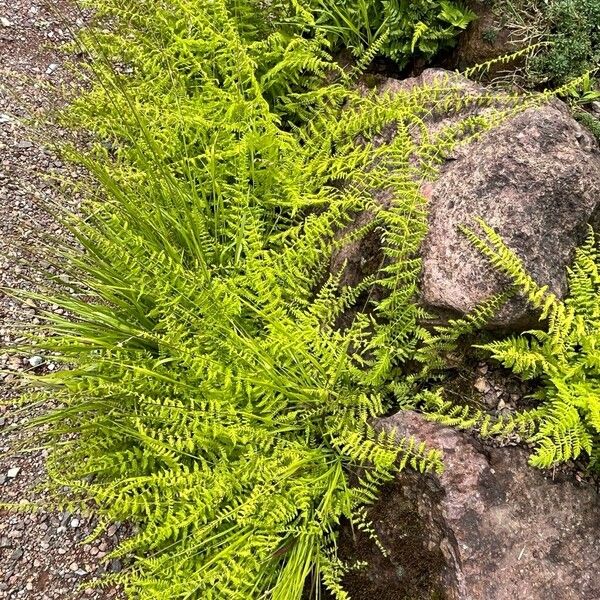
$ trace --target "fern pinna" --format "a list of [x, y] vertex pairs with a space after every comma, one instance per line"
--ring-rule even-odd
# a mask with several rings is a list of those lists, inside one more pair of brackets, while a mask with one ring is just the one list
[[569, 296], [562, 302], [545, 286], [540, 286], [527, 272], [522, 262], [491, 227], [479, 221], [484, 238], [469, 230], [465, 230], [472, 243], [501, 271], [511, 279], [515, 287], [540, 315], [540, 320], [547, 324], [547, 329], [538, 329], [480, 346], [491, 353], [492, 357], [526, 380], [538, 380], [538, 391], [533, 395], [540, 403], [536, 408], [496, 419], [483, 412], [444, 401], [440, 394], [429, 396], [426, 410], [432, 419], [460, 427], [477, 427], [483, 435], [518, 433], [535, 447], [530, 464], [544, 469], [586, 453], [594, 465], [598, 460], [600, 433], [600, 255], [595, 234], [591, 229], [584, 245], [576, 251], [575, 262], [568, 272]]
[[[285, 6], [226, 0], [96, 0], [98, 24], [83, 32], [80, 41], [93, 57], [91, 87], [66, 116], [67, 122], [95, 133], [101, 141], [83, 154], [70, 151], [95, 176], [81, 214], [61, 217], [72, 241], [57, 243], [57, 256], [66, 273], [49, 284], [51, 300], [70, 317], [49, 313], [35, 347], [71, 368], [33, 379], [61, 406], [36, 421], [52, 444], [49, 470], [55, 490], [73, 489], [84, 504], [91, 499], [105, 520], [128, 520], [138, 531], [110, 555], [136, 557], [119, 579], [132, 599], [300, 599], [304, 589], [326, 587], [339, 599], [349, 597], [339, 584], [346, 567], [336, 558], [336, 527], [342, 516], [365, 528], [363, 506], [375, 498], [378, 486], [406, 464], [423, 471], [442, 468], [438, 452], [375, 430], [369, 422], [396, 402], [415, 405], [417, 391], [402, 371], [424, 333], [417, 324], [421, 312], [413, 300], [420, 266], [415, 254], [426, 228], [426, 211], [418, 185], [460, 138], [482, 131], [510, 109], [487, 107], [488, 116], [429, 138], [422, 120], [429, 111], [471, 102], [452, 81], [390, 97], [352, 93], [346, 75], [327, 55], [327, 42], [297, 1]], [[381, 270], [354, 288], [339, 288], [340, 273], [327, 274], [332, 250], [350, 237], [336, 235], [362, 209], [375, 215], [368, 227], [381, 230], [385, 255]], [[397, 129], [392, 144], [375, 145], [372, 137], [392, 121]], [[336, 326], [341, 314], [352, 305], [358, 314], [344, 330]], [[384, 207], [371, 197], [374, 188], [386, 191], [391, 199]], [[383, 292], [381, 302], [363, 300], [375, 283]]]

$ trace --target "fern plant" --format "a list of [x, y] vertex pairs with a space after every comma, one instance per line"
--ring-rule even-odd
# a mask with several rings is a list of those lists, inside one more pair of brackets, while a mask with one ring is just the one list
[[[72, 237], [53, 241], [46, 250], [65, 272], [36, 297], [64, 308], [65, 315], [47, 312], [41, 334], [31, 333], [35, 348], [71, 368], [34, 378], [32, 399], [53, 397], [60, 406], [32, 423], [51, 447], [49, 473], [59, 500], [66, 485], [85, 504], [91, 499], [105, 520], [132, 521], [138, 531], [110, 555], [136, 557], [131, 567], [116, 577], [132, 599], [300, 599], [309, 579], [341, 599], [349, 597], [340, 584], [345, 568], [336, 555], [336, 525], [343, 516], [365, 529], [363, 506], [375, 499], [378, 487], [406, 465], [422, 471], [441, 469], [440, 454], [411, 440], [376, 432], [370, 422], [394, 405], [416, 406], [420, 394], [414, 378], [403, 373], [425, 334], [418, 322], [423, 313], [414, 300], [420, 264], [415, 254], [426, 230], [426, 205], [418, 187], [456, 143], [480, 133], [517, 108], [485, 103], [486, 117], [469, 115], [435, 136], [429, 136], [423, 120], [429, 112], [478, 102], [450, 81], [392, 96], [355, 94], [326, 52], [327, 40], [312, 31], [312, 16], [297, 2], [256, 11], [256, 2], [236, 0], [160, 0], [142, 5], [135, 0], [94, 0], [98, 21], [79, 38], [93, 59], [90, 91], [77, 101], [65, 121], [98, 137], [89, 151], [68, 150], [95, 177], [81, 215], [57, 215]], [[333, 248], [377, 228], [383, 238], [383, 261], [379, 271], [352, 288], [340, 286], [341, 272], [328, 272]], [[339, 235], [358, 211], [373, 213], [371, 224], [357, 232]], [[397, 130], [391, 144], [374, 144], [373, 138], [392, 122]], [[351, 306], [357, 316], [342, 329], [339, 317]], [[370, 192], [381, 189], [390, 200], [379, 204]], [[128, 67], [115, 74], [114, 64]]]
[[539, 388], [533, 397], [539, 401], [537, 408], [505, 417], [494, 418], [482, 411], [445, 402], [441, 394], [429, 396], [426, 410], [432, 419], [454, 426], [478, 428], [483, 435], [518, 433], [535, 447], [530, 461], [533, 466], [546, 468], [586, 454], [594, 465], [598, 460], [600, 436], [600, 256], [595, 235], [591, 228], [586, 243], [576, 251], [575, 262], [568, 272], [569, 294], [565, 301], [560, 300], [545, 286], [540, 286], [527, 272], [522, 262], [493, 229], [479, 221], [485, 237], [481, 238], [471, 231], [465, 230], [473, 244], [501, 271], [511, 279], [515, 287], [540, 314], [540, 320], [548, 325], [547, 329], [538, 329], [479, 346], [490, 353], [492, 357], [524, 379], [537, 381]]
[[311, 0], [318, 29], [326, 33], [335, 44], [351, 50], [355, 56], [362, 56], [367, 49], [377, 44], [382, 55], [392, 58], [402, 69], [413, 56], [430, 59], [441, 50], [453, 46], [459, 33], [464, 30], [477, 16], [462, 3], [448, 0], [345, 0], [341, 1], [329, 0]]

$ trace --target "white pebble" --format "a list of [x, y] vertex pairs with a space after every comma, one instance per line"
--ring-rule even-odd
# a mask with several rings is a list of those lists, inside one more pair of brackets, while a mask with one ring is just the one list
[[34, 368], [36, 368], [40, 366], [44, 361], [42, 357], [38, 355], [34, 355], [28, 359], [29, 364]]
[[21, 469], [19, 467], [15, 467], [10, 469], [9, 469], [7, 473], [7, 477], [13, 479], [17, 477], [20, 472]]

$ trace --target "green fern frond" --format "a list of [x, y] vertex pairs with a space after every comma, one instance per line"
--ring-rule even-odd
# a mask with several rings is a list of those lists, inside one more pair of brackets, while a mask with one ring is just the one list
[[[596, 455], [599, 436], [600, 368], [599, 336], [600, 318], [600, 255], [596, 237], [591, 228], [584, 244], [577, 249], [574, 264], [568, 271], [569, 295], [564, 301], [560, 300], [544, 286], [537, 284], [526, 271], [521, 261], [505, 244], [494, 230], [480, 220], [478, 222], [486, 237], [482, 239], [470, 230], [464, 230], [467, 236], [495, 267], [509, 276], [516, 287], [533, 307], [541, 311], [540, 319], [547, 322], [547, 331], [540, 329], [479, 346], [489, 352], [493, 358], [525, 379], [540, 380], [540, 389], [534, 396], [542, 402], [535, 412], [535, 430], [527, 439], [536, 447], [530, 461], [532, 465], [544, 468], [579, 457], [583, 452], [593, 459]], [[459, 424], [472, 425], [466, 414], [444, 405], [440, 407], [440, 419], [454, 420]], [[513, 419], [522, 418], [527, 413], [517, 413]]]

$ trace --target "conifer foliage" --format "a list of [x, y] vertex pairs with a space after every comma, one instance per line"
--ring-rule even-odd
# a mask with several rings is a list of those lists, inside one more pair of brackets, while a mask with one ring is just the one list
[[[75, 242], [58, 244], [55, 252], [66, 274], [50, 284], [51, 301], [64, 308], [69, 317], [49, 313], [36, 347], [70, 368], [35, 379], [61, 407], [37, 420], [52, 448], [48, 469], [57, 493], [68, 486], [85, 503], [91, 499], [105, 520], [131, 521], [138, 531], [111, 555], [136, 557], [119, 577], [130, 597], [149, 599], [300, 599], [304, 589], [325, 587], [340, 600], [349, 597], [339, 584], [345, 568], [336, 557], [336, 526], [342, 517], [368, 529], [361, 507], [373, 500], [380, 484], [406, 465], [423, 471], [441, 469], [440, 454], [412, 441], [376, 431], [370, 423], [395, 403], [417, 405], [416, 385], [402, 372], [424, 334], [416, 323], [421, 313], [413, 300], [419, 268], [416, 251], [425, 232], [426, 218], [418, 183], [461, 136], [478, 133], [495, 120], [474, 118], [430, 139], [421, 119], [431, 110], [469, 102], [451, 85], [412, 90], [392, 98], [350, 93], [347, 77], [328, 56], [326, 39], [313, 27], [312, 17], [296, 2], [268, 7], [248, 0], [100, 0], [93, 2], [99, 22], [80, 37], [93, 58], [91, 90], [71, 109], [69, 123], [90, 130], [102, 142], [79, 157], [96, 181], [81, 214], [61, 217]], [[375, 215], [370, 225], [349, 237], [380, 229], [385, 253], [380, 271], [354, 288], [340, 288], [339, 273], [328, 273], [332, 249], [348, 240], [338, 235], [356, 212], [368, 209]], [[373, 136], [392, 121], [397, 129], [392, 144], [373, 145]], [[337, 326], [339, 316], [352, 305], [357, 315], [344, 329]], [[386, 190], [391, 200], [385, 206], [374, 201], [370, 189]], [[382, 291], [374, 301], [367, 293], [374, 284]]]

